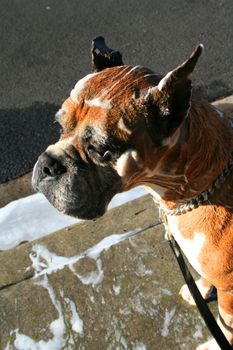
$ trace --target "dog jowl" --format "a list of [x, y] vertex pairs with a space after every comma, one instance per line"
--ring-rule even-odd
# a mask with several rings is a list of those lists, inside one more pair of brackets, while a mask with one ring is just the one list
[[[145, 186], [166, 214], [169, 228], [191, 263], [202, 277], [197, 283], [204, 298], [208, 298], [213, 285], [218, 289], [219, 324], [230, 343], [233, 343], [233, 244], [233, 177], [231, 173], [233, 142], [232, 131], [228, 117], [222, 115], [193, 91], [190, 77], [203, 50], [202, 44], [196, 47], [189, 58], [173, 70], [163, 76], [141, 66], [132, 66], [124, 64], [120, 53], [107, 47], [102, 36], [93, 41], [92, 52], [93, 72], [79, 80], [55, 117], [62, 129], [61, 137], [56, 144], [50, 145], [39, 158], [34, 168], [32, 183], [35, 190], [42, 192], [57, 209], [69, 215], [85, 219], [91, 219], [103, 215], [110, 201], [114, 195], [140, 185]], [[193, 304], [193, 299], [184, 285], [180, 291], [184, 299]], [[212, 340], [202, 345], [198, 349], [218, 349], [216, 342]], [[217, 184], [216, 179], [221, 179]]]

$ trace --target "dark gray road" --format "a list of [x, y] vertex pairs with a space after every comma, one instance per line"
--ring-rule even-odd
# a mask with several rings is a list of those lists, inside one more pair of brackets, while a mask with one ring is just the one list
[[0, 5], [0, 24], [1, 28], [0, 47], [0, 183], [19, 176], [31, 170], [37, 156], [46, 146], [57, 137], [57, 131], [53, 121], [55, 111], [68, 94], [78, 79], [90, 72], [90, 46], [92, 38], [98, 35], [104, 35], [109, 46], [120, 48], [125, 63], [145, 65], [160, 73], [166, 72], [187, 57], [195, 44], [202, 42], [206, 49], [205, 54], [200, 61], [194, 77], [195, 82], [210, 100], [230, 94], [233, 90], [233, 0], [179, 0], [175, 1], [171, 0], [51, 0], [1, 0]]

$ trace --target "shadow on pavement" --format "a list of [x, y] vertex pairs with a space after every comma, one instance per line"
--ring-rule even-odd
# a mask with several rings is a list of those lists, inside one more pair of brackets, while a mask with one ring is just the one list
[[54, 104], [35, 102], [29, 107], [18, 109], [0, 109], [0, 118], [1, 122], [0, 127], [0, 165], [0, 184], [11, 179], [17, 178], [32, 169], [35, 162], [39, 154], [51, 143], [58, 139], [59, 131], [59, 126], [54, 123], [54, 115], [59, 108], [60, 107]]

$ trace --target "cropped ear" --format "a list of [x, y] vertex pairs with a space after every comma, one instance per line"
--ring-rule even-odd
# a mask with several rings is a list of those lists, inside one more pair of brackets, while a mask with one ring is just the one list
[[122, 57], [120, 52], [118, 50], [112, 49], [106, 46], [105, 41], [103, 37], [99, 36], [99, 37], [94, 38], [92, 42], [92, 51], [91, 49], [92, 57], [92, 63], [93, 71], [96, 72], [103, 70], [103, 69], [115, 66], [123, 65]]
[[157, 86], [148, 89], [145, 95], [145, 102], [148, 107], [148, 121], [152, 133], [154, 138], [160, 143], [162, 138], [169, 137], [177, 128], [188, 114], [190, 106], [192, 88], [190, 79], [188, 79], [189, 75], [192, 73], [201, 54], [204, 48], [202, 44], [199, 44], [194, 50], [189, 58], [183, 63], [173, 70], [168, 73], [162, 78]]
[[158, 86], [158, 90], [162, 92], [163, 91], [167, 91], [174, 89], [175, 84], [183, 79], [186, 79], [193, 71], [196, 65], [198, 60], [204, 49], [204, 46], [200, 43], [193, 51], [189, 58], [184, 62], [176, 68], [170, 72], [159, 82]]

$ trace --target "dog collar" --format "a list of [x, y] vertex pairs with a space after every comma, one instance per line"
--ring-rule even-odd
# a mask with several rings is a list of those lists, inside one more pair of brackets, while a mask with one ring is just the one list
[[217, 177], [210, 187], [202, 192], [198, 195], [192, 198], [186, 202], [182, 204], [176, 208], [172, 209], [168, 209], [162, 206], [160, 206], [160, 212], [163, 214], [172, 216], [181, 215], [186, 213], [198, 207], [208, 200], [210, 195], [212, 195], [215, 191], [215, 190], [220, 188], [222, 183], [226, 180], [227, 177], [230, 173], [233, 168], [233, 160], [231, 160], [223, 170], [221, 174]]

